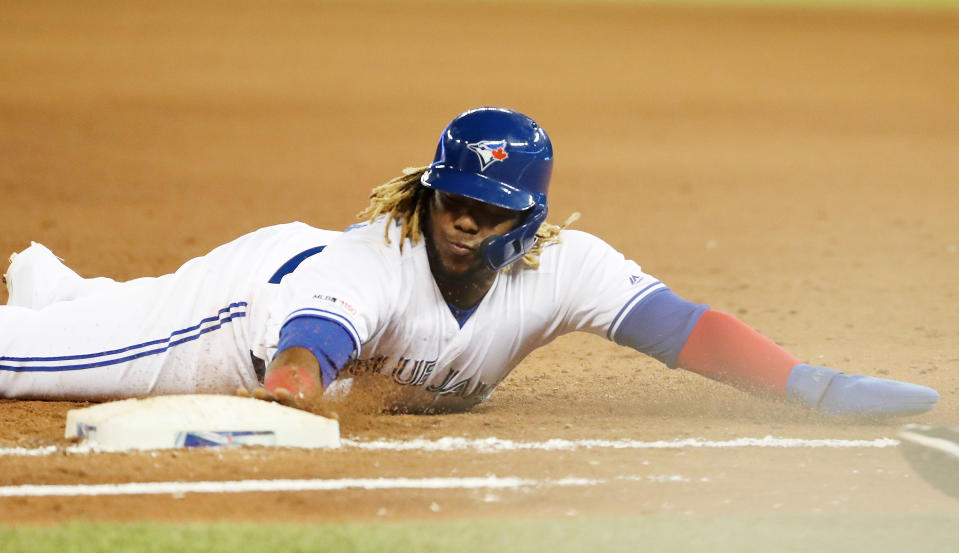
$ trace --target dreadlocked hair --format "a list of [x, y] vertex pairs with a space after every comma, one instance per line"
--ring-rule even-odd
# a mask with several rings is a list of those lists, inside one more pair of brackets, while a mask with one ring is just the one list
[[404, 169], [400, 175], [381, 185], [374, 188], [370, 194], [370, 204], [362, 211], [356, 215], [358, 219], [371, 222], [382, 215], [387, 215], [387, 221], [386, 230], [384, 234], [387, 245], [391, 242], [389, 236], [390, 223], [394, 220], [401, 222], [402, 226], [401, 235], [401, 249], [403, 240], [408, 239], [415, 245], [420, 239], [420, 222], [427, 206], [428, 190], [420, 184], [420, 178], [429, 166], [424, 167], [412, 167]]
[[[371, 190], [370, 203], [364, 210], [357, 214], [358, 219], [371, 222], [381, 216], [387, 215], [387, 222], [384, 237], [387, 243], [391, 243], [389, 236], [390, 223], [395, 220], [402, 225], [400, 238], [401, 242], [408, 239], [415, 245], [421, 237], [421, 224], [427, 209], [430, 189], [421, 185], [420, 178], [429, 166], [405, 168], [399, 176]], [[580, 212], [574, 212], [561, 226], [544, 222], [537, 231], [535, 244], [522, 259], [526, 266], [532, 269], [538, 268], [540, 254], [547, 245], [560, 242], [560, 232], [580, 218]]]
[[536, 232], [536, 241], [531, 249], [521, 260], [531, 269], [538, 269], [540, 262], [539, 258], [543, 248], [551, 244], [560, 243], [560, 232], [568, 227], [580, 218], [580, 212], [574, 212], [560, 225], [555, 225], [550, 223], [544, 222]]

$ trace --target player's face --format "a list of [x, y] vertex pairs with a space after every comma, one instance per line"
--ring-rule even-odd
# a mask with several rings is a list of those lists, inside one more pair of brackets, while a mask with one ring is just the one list
[[466, 274], [485, 267], [480, 254], [480, 246], [485, 239], [493, 235], [502, 234], [512, 229], [520, 221], [521, 213], [481, 202], [461, 196], [436, 190], [430, 204], [430, 223], [428, 232], [434, 256], [448, 274]]

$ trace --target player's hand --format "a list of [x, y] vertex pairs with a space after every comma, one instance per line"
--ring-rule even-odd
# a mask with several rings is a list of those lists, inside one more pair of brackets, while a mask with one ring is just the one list
[[330, 418], [337, 418], [335, 413], [331, 412], [322, 400], [322, 392], [316, 381], [308, 371], [294, 365], [283, 365], [271, 370], [267, 376], [263, 386], [255, 388], [251, 391], [241, 388], [236, 391], [236, 395], [243, 397], [251, 397], [259, 400], [276, 402], [286, 406], [311, 412]]
[[252, 398], [264, 401], [276, 402], [286, 406], [304, 410], [309, 410], [307, 401], [303, 398], [298, 397], [288, 390], [284, 388], [280, 388], [272, 392], [261, 386], [250, 390], [243, 388], [237, 388], [235, 395], [241, 397]]
[[281, 389], [276, 392], [271, 392], [262, 387], [255, 388], [251, 391], [241, 387], [236, 390], [235, 395], [239, 397], [259, 399], [258, 400], [275, 402], [290, 407], [302, 410], [331, 419], [337, 420], [340, 418], [338, 413], [320, 396], [315, 398], [299, 398], [295, 396], [286, 389]]
[[825, 413], [841, 415], [858, 415], [870, 417], [902, 416], [922, 413], [932, 409], [940, 398], [939, 394], [932, 388], [915, 384], [870, 376], [839, 374], [833, 379], [820, 403], [819, 410]]
[[913, 415], [925, 412], [933, 408], [939, 399], [939, 394], [933, 389], [925, 386], [876, 377], [846, 374], [829, 368], [800, 364], [793, 368], [787, 383], [787, 397], [829, 415], [847, 415], [872, 418]]

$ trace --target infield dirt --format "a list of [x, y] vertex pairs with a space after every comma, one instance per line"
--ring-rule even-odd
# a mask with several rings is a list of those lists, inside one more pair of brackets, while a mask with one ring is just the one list
[[[647, 6], [277, 2], [4, 2], [0, 38], [0, 253], [23, 249], [31, 239], [45, 244], [83, 275], [127, 279], [170, 272], [184, 261], [257, 227], [296, 220], [327, 228], [345, 228], [365, 205], [368, 191], [406, 167], [430, 162], [439, 130], [454, 114], [476, 105], [507, 105], [533, 116], [550, 131], [557, 155], [550, 202], [555, 221], [580, 210], [579, 228], [605, 239], [688, 299], [728, 310], [810, 363], [934, 386], [943, 396], [937, 408], [922, 417], [878, 423], [825, 420], [786, 405], [755, 399], [593, 337], [571, 335], [530, 356], [482, 406], [467, 414], [428, 416], [356, 414], [343, 418], [343, 435], [359, 440], [491, 436], [512, 440], [784, 437], [864, 439], [893, 436], [902, 422], [959, 424], [959, 103], [959, 11], [676, 8]], [[82, 498], [0, 498], [0, 518], [6, 523], [42, 523], [74, 518], [116, 520], [359, 520], [676, 513], [959, 512], [959, 503], [923, 483], [894, 449], [676, 449], [643, 451], [411, 452], [252, 450], [0, 457], [0, 486], [183, 480], [497, 475], [541, 478], [681, 475], [687, 481], [615, 481], [606, 485], [504, 492], [411, 490]], [[75, 403], [0, 401], [0, 447], [62, 445], [63, 416]]]

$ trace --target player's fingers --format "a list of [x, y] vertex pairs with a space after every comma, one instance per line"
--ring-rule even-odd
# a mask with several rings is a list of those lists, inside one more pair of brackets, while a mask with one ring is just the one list
[[[281, 387], [277, 388], [271, 393], [261, 386], [252, 390], [252, 397], [261, 400], [277, 402], [283, 405], [294, 408], [308, 411], [318, 415], [337, 420], [339, 419], [338, 413], [334, 411], [329, 407], [302, 397], [294, 395], [290, 390]], [[249, 398], [249, 391], [242, 389], [238, 389], [237, 394], [244, 392]]]
[[234, 395], [238, 397], [242, 397], [247, 398], [251, 397], [250, 394], [249, 390], [243, 387], [240, 387], [235, 390]]
[[275, 388], [274, 393], [277, 401], [285, 406], [297, 408], [301, 408], [299, 401], [290, 391], [285, 388]]
[[258, 387], [253, 390], [252, 394], [255, 399], [266, 401], [276, 401], [276, 396], [262, 387]]

